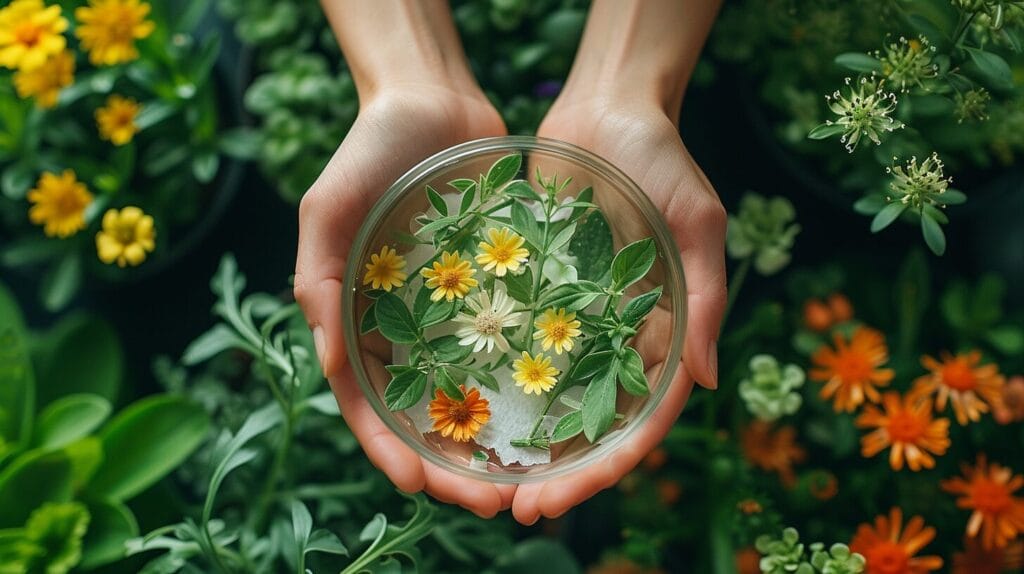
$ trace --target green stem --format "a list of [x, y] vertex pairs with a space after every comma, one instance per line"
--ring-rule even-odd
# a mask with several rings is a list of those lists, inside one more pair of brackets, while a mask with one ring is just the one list
[[727, 320], [742, 287], [746, 277], [752, 264], [753, 258], [751, 255], [741, 261], [734, 274], [732, 279], [729, 283], [727, 302], [721, 323], [723, 327], [727, 324]]
[[292, 444], [294, 424], [294, 415], [289, 404], [285, 419], [284, 434], [276, 450], [273, 462], [260, 496], [256, 512], [254, 516], [254, 525], [257, 531], [262, 531], [263, 525], [266, 520], [269, 509], [275, 498], [274, 491], [283, 469]]

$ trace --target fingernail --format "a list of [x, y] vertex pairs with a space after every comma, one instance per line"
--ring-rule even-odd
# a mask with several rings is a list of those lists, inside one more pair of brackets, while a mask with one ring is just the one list
[[314, 343], [319, 362], [323, 366], [325, 347], [324, 336], [322, 327], [318, 325], [314, 328], [313, 333]]
[[710, 389], [714, 390], [718, 388], [718, 364], [717, 341], [713, 340], [709, 342], [708, 351], [708, 369], [711, 377], [710, 384]]

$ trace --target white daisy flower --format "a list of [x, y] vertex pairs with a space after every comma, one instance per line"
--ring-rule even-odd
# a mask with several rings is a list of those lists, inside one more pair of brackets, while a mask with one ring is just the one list
[[473, 352], [479, 352], [486, 347], [488, 353], [496, 346], [503, 352], [507, 352], [510, 347], [502, 332], [505, 328], [522, 325], [527, 321], [526, 312], [512, 312], [516, 302], [508, 297], [505, 292], [496, 290], [492, 297], [485, 291], [481, 290], [476, 296], [466, 298], [466, 304], [476, 315], [470, 315], [460, 312], [453, 321], [464, 325], [456, 331], [461, 346], [473, 346]]

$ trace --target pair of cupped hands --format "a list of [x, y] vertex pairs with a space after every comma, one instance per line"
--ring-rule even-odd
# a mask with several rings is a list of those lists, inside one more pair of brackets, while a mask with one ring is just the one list
[[413, 83], [381, 89], [362, 102], [358, 118], [326, 168], [302, 200], [299, 213], [300, 227], [294, 291], [312, 329], [320, 362], [345, 419], [371, 461], [403, 492], [425, 491], [442, 502], [459, 505], [485, 518], [511, 508], [517, 521], [533, 525], [541, 516], [555, 518], [623, 478], [663, 439], [682, 410], [695, 382], [711, 390], [717, 387], [717, 337], [726, 299], [724, 253], [726, 214], [712, 186], [687, 151], [679, 135], [677, 110], [665, 110], [655, 99], [590, 92], [579, 96], [563, 90], [539, 128], [536, 135], [572, 143], [603, 157], [631, 177], [661, 210], [680, 250], [687, 288], [687, 325], [682, 363], [664, 398], [649, 419], [603, 462], [550, 481], [517, 485], [494, 484], [455, 475], [423, 459], [385, 426], [363, 395], [347, 359], [340, 306], [343, 275], [354, 239], [372, 204], [409, 168], [438, 151], [467, 141], [507, 134], [502, 118], [479, 89], [457, 90], [449, 86]]

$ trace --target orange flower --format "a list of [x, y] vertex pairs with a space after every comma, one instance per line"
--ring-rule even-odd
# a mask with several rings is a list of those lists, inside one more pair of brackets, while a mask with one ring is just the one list
[[888, 361], [888, 352], [883, 335], [878, 331], [865, 327], [857, 327], [848, 343], [840, 332], [833, 335], [835, 349], [824, 345], [811, 357], [816, 367], [810, 370], [810, 379], [826, 383], [821, 392], [822, 398], [827, 399], [834, 397], [834, 410], [851, 412], [867, 398], [871, 402], [879, 402], [880, 395], [875, 387], [888, 385], [895, 373], [890, 369], [880, 367]]
[[795, 481], [795, 476], [792, 467], [794, 463], [802, 462], [806, 457], [806, 451], [795, 442], [796, 432], [795, 428], [791, 426], [784, 426], [773, 432], [770, 425], [762, 421], [755, 421], [742, 431], [741, 444], [744, 454], [751, 464], [766, 471], [773, 471], [778, 473], [783, 484], [791, 487]]
[[981, 532], [983, 546], [987, 549], [1006, 547], [1009, 542], [1024, 530], [1024, 499], [1012, 495], [1024, 485], [1024, 476], [1014, 475], [1010, 469], [996, 463], [988, 464], [985, 455], [978, 455], [976, 466], [962, 465], [963, 477], [957, 477], [941, 482], [942, 488], [948, 492], [958, 495], [957, 507], [973, 511], [967, 525], [967, 536], [974, 538]]
[[962, 552], [958, 552], [953, 555], [953, 574], [1000, 574], [1006, 571], [1017, 571], [1024, 567], [1024, 542], [1017, 541], [1004, 548], [985, 549], [976, 539], [967, 537], [964, 542], [966, 549]]
[[461, 401], [450, 398], [438, 388], [435, 392], [435, 399], [429, 403], [429, 415], [434, 421], [433, 430], [440, 432], [443, 437], [452, 436], [456, 442], [467, 442], [476, 436], [482, 426], [488, 422], [490, 418], [489, 401], [480, 397], [479, 389], [473, 388], [467, 392], [464, 386], [460, 386], [466, 397]]
[[927, 355], [921, 359], [922, 365], [932, 372], [915, 380], [912, 393], [930, 396], [934, 393], [936, 410], [941, 411], [946, 408], [947, 401], [951, 400], [957, 421], [961, 425], [966, 425], [968, 421], [977, 422], [980, 418], [981, 413], [988, 412], [991, 407], [1000, 408], [1002, 401], [1002, 389], [1005, 381], [1003, 376], [999, 374], [997, 365], [993, 364], [978, 366], [982, 356], [977, 350], [971, 352], [954, 356], [947, 352], [941, 353], [942, 363]]
[[812, 331], [821, 332], [826, 330], [832, 325], [833, 321], [832, 313], [826, 304], [818, 299], [808, 299], [804, 304], [803, 311], [803, 315], [805, 326]]
[[737, 509], [747, 515], [758, 514], [763, 512], [763, 507], [757, 500], [750, 498], [737, 502]]
[[838, 481], [836, 477], [833, 473], [826, 471], [819, 471], [812, 474], [808, 485], [808, 489], [811, 495], [818, 500], [825, 501], [832, 499], [838, 494]]
[[902, 512], [900, 508], [891, 508], [888, 518], [884, 515], [875, 517], [874, 528], [866, 523], [859, 526], [850, 544], [850, 550], [863, 555], [866, 560], [866, 574], [920, 574], [941, 569], [943, 560], [937, 556], [914, 556], [934, 538], [936, 533], [934, 528], [925, 526], [922, 518], [918, 515], [908, 521], [904, 530]]
[[736, 570], [737, 574], [761, 574], [760, 564], [761, 554], [753, 547], [746, 547], [739, 550], [735, 553]]
[[833, 320], [837, 323], [842, 323], [851, 320], [854, 315], [854, 311], [852, 305], [847, 297], [840, 293], [834, 293], [828, 296], [828, 306], [832, 314]]
[[993, 404], [993, 416], [999, 424], [1004, 425], [1020, 421], [1024, 421], [1024, 376], [1018, 375], [1010, 378], [1003, 387], [1002, 392], [1002, 400], [1000, 404]]
[[871, 458], [886, 448], [891, 447], [889, 461], [893, 470], [902, 470], [905, 461], [912, 471], [935, 467], [935, 462], [931, 454], [942, 456], [950, 445], [949, 434], [949, 420], [944, 418], [932, 420], [932, 406], [930, 401], [922, 401], [912, 394], [902, 398], [895, 392], [887, 392], [883, 397], [883, 409], [868, 404], [855, 421], [856, 427], [876, 429], [861, 437], [862, 457]]

